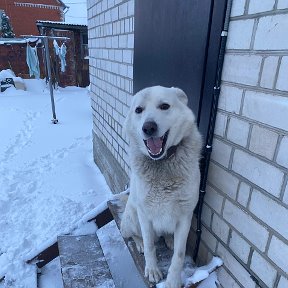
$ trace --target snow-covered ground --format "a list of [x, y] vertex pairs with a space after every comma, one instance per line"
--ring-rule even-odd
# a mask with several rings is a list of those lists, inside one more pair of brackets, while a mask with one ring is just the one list
[[[87, 89], [74, 87], [60, 88], [55, 92], [56, 115], [59, 120], [58, 124], [51, 124], [51, 107], [49, 90], [43, 80], [24, 80], [28, 91], [16, 90], [13, 86], [0, 94], [0, 240], [0, 279], [6, 277], [0, 284], [0, 288], [6, 287], [17, 288], [36, 288], [35, 265], [27, 265], [26, 261], [32, 258], [47, 247], [56, 241], [57, 235], [71, 233], [96, 233], [96, 227], [84, 223], [102, 209], [107, 199], [111, 197], [111, 192], [98, 168], [93, 162], [91, 133], [92, 127], [92, 117], [89, 94]], [[42, 269], [39, 281], [39, 288], [63, 288], [58, 257]], [[212, 270], [210, 266], [199, 270], [191, 279], [192, 272], [184, 277], [183, 281], [187, 284], [201, 278], [205, 278]], [[199, 287], [204, 288], [215, 288], [216, 274], [212, 273]], [[220, 260], [216, 259], [216, 267]], [[113, 245], [113, 241], [109, 245]]]
[[78, 222], [83, 216], [109, 197], [110, 191], [101, 173], [93, 161], [91, 132], [92, 128], [92, 116], [89, 95], [87, 89], [72, 87], [59, 90], [55, 92], [56, 113], [60, 123], [55, 125], [51, 123], [51, 107], [49, 91], [42, 80], [26, 80], [27, 91], [17, 90], [13, 87], [0, 94], [0, 230], [0, 278], [5, 277], [5, 283], [0, 284], [9, 287], [22, 287], [33, 268], [25, 264], [25, 260], [36, 255], [44, 244], [53, 243], [57, 235], [69, 232], [75, 228]]

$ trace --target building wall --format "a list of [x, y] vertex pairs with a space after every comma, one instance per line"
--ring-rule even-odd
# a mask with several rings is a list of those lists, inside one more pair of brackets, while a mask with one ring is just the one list
[[[219, 270], [219, 278], [223, 288], [240, 287], [244, 288], [257, 287], [256, 282], [262, 287], [284, 288], [288, 286], [288, 183], [288, 153], [288, 72], [288, 4], [286, 0], [234, 0], [223, 72], [222, 91], [220, 97], [212, 158], [209, 173], [207, 191], [202, 218], [204, 223], [200, 253], [201, 261], [207, 261], [212, 254], [220, 255], [224, 261], [224, 267]], [[131, 98], [132, 91], [133, 17], [133, 1], [102, 0], [96, 2], [88, 0], [88, 17], [92, 107], [93, 113], [94, 157], [114, 191], [120, 191], [127, 178], [123, 177], [125, 181], [119, 181], [123, 171], [128, 172], [127, 157], [127, 144], [123, 135], [122, 126]]]
[[36, 21], [38, 20], [63, 21], [63, 10], [61, 4], [56, 0], [28, 0], [30, 1], [22, 0], [6, 0], [4, 1], [0, 1], [0, 9], [3, 9], [10, 19], [10, 22], [13, 28], [14, 33], [18, 36], [25, 35], [39, 35], [36, 25]]
[[208, 248], [209, 252], [221, 256], [224, 261], [224, 266], [218, 274], [223, 288], [240, 287], [257, 287], [251, 276], [258, 280], [261, 287], [288, 287], [288, 183], [288, 80], [288, 1], [276, 0], [259, 1], [253, 0], [234, 0], [232, 11], [227, 47], [222, 77], [222, 84], [212, 157], [209, 172], [208, 185], [203, 214], [204, 227], [202, 249]]
[[[90, 74], [93, 116], [94, 156], [96, 162], [105, 176], [113, 191], [121, 192], [128, 182], [127, 174], [128, 170], [127, 157], [127, 142], [124, 137], [122, 127], [131, 99], [133, 88], [133, 71], [134, 23], [134, 0], [106, 0], [98, 1], [88, 0], [88, 17], [89, 51]], [[99, 146], [104, 148], [99, 150]]]
[[[21, 77], [25, 79], [29, 78], [29, 69], [26, 62], [26, 48], [27, 44], [20, 44], [0, 45], [0, 70], [11, 69], [15, 74], [17, 76]], [[42, 58], [41, 52], [39, 48], [37, 51], [39, 58], [40, 56], [39, 63], [43, 63]], [[35, 43], [31, 45], [35, 46]]]

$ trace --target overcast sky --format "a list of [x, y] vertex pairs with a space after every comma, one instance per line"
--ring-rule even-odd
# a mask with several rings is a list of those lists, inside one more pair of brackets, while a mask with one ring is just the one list
[[68, 12], [65, 15], [65, 21], [66, 23], [77, 24], [87, 24], [87, 0], [62, 0], [69, 8]]

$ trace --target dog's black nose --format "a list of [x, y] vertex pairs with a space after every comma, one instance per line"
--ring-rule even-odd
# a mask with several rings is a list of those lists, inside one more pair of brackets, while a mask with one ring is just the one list
[[142, 130], [146, 135], [151, 136], [157, 131], [157, 127], [158, 128], [156, 123], [152, 121], [148, 121], [149, 122], [145, 122], [143, 125]]

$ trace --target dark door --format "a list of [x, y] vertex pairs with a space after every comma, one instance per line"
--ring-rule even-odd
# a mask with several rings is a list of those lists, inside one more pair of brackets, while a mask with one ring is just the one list
[[226, 1], [198, 0], [135, 0], [135, 32], [134, 55], [134, 93], [148, 86], [159, 85], [170, 87], [174, 86], [183, 89], [189, 98], [189, 105], [198, 117], [198, 123], [200, 130], [205, 138], [207, 133], [211, 104], [216, 73], [218, 54], [220, 46], [221, 33], [225, 14]]

